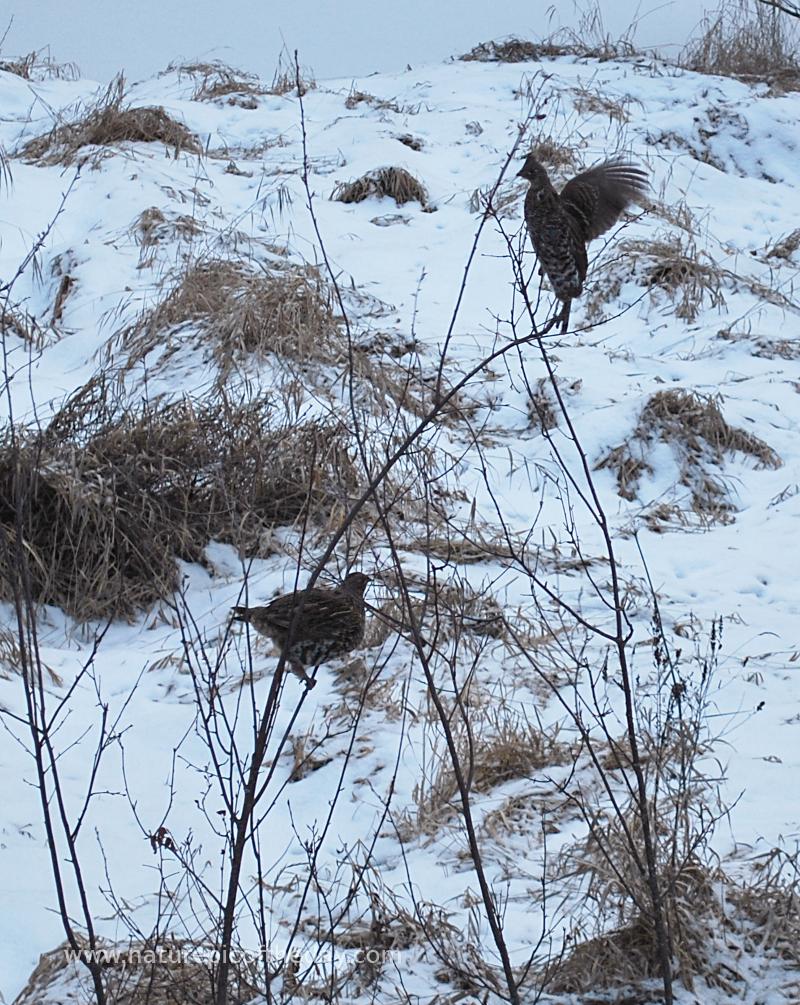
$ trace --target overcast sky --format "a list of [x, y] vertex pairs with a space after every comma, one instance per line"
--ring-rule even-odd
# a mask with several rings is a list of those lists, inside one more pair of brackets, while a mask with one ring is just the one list
[[[372, 0], [91, 0], [0, 0], [0, 36], [11, 23], [0, 54], [6, 58], [48, 46], [56, 60], [77, 62], [83, 76], [105, 81], [122, 69], [131, 81], [152, 75], [171, 61], [214, 57], [271, 78], [282, 46], [300, 50], [301, 62], [313, 70], [317, 78], [359, 76], [375, 71], [392, 72], [464, 52], [479, 42], [512, 34], [536, 39], [562, 24], [577, 25], [579, 10], [571, 0], [545, 0], [401, 0], [390, 4]], [[690, 0], [645, 0], [638, 10], [637, 45], [680, 48], [700, 20], [703, 5]], [[637, 9], [626, 1], [600, 0], [606, 30], [616, 37], [625, 29]]]

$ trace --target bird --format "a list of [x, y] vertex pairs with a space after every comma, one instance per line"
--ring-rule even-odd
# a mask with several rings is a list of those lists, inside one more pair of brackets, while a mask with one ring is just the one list
[[348, 653], [359, 646], [363, 640], [365, 627], [365, 613], [364, 592], [372, 577], [360, 572], [349, 573], [340, 585], [332, 589], [314, 587], [279, 596], [267, 605], [251, 607], [237, 606], [232, 609], [232, 620], [248, 623], [260, 634], [269, 638], [277, 645], [292, 671], [306, 684], [307, 689], [314, 688], [316, 681], [306, 673], [306, 667], [318, 665]]
[[517, 175], [530, 182], [524, 205], [525, 222], [540, 265], [540, 274], [546, 274], [556, 296], [562, 303], [562, 331], [566, 331], [572, 299], [581, 295], [588, 268], [587, 244], [613, 226], [630, 203], [640, 201], [648, 189], [647, 175], [641, 167], [621, 158], [604, 161], [576, 175], [557, 194], [545, 169], [531, 152]]

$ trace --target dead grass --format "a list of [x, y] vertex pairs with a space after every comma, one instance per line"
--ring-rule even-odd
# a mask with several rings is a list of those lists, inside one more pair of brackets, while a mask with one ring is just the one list
[[752, 354], [758, 358], [793, 360], [800, 359], [800, 342], [795, 338], [782, 338], [764, 334], [755, 334], [749, 331], [735, 331], [731, 329], [723, 329], [718, 332], [716, 337], [722, 340], [732, 342], [749, 341], [753, 347]]
[[266, 93], [267, 89], [261, 85], [256, 75], [233, 67], [221, 61], [214, 60], [209, 62], [198, 62], [176, 65], [170, 64], [164, 72], [177, 72], [179, 77], [190, 76], [196, 80], [196, 86], [191, 99], [197, 101], [220, 101], [227, 98], [227, 104], [247, 108], [256, 108], [258, 104], [255, 98]]
[[373, 94], [352, 88], [345, 100], [345, 107], [349, 110], [355, 109], [362, 103], [379, 111], [386, 111], [401, 115], [418, 114], [421, 105], [402, 105], [395, 99], [382, 99]]
[[633, 100], [629, 97], [612, 98], [599, 90], [594, 90], [582, 85], [574, 88], [575, 98], [575, 110], [582, 115], [601, 115], [624, 124], [628, 122], [630, 117], [627, 109]]
[[536, 138], [531, 145], [530, 152], [545, 166], [565, 176], [574, 174], [580, 168], [580, 160], [576, 149], [567, 146], [549, 135]]
[[13, 175], [11, 170], [10, 161], [6, 152], [2, 146], [0, 146], [0, 192], [4, 187], [9, 193], [13, 184]]
[[692, 237], [672, 234], [651, 240], [628, 240], [621, 242], [618, 250], [640, 269], [644, 269], [642, 278], [644, 285], [665, 291], [675, 306], [674, 315], [690, 323], [695, 321], [702, 310], [707, 307], [720, 309], [724, 307], [723, 280], [727, 274], [707, 255], [697, 249]]
[[710, 308], [722, 311], [726, 307], [725, 290], [736, 292], [744, 290], [761, 300], [787, 310], [794, 310], [796, 305], [781, 291], [750, 276], [742, 275], [722, 267], [704, 251], [698, 249], [692, 233], [688, 230], [679, 233], [667, 232], [648, 240], [630, 239], [621, 241], [614, 248], [613, 257], [595, 270], [597, 275], [586, 303], [587, 319], [592, 320], [602, 316], [607, 305], [618, 297], [624, 283], [633, 282], [651, 290], [651, 297], [656, 304], [663, 302], [663, 293], [673, 305], [675, 316], [689, 323], [694, 323], [703, 311]]
[[800, 247], [800, 228], [794, 230], [784, 237], [778, 240], [766, 253], [766, 257], [778, 258], [789, 261]]
[[[128, 367], [165, 346], [165, 335], [190, 326], [211, 344], [220, 368], [225, 373], [237, 355], [244, 353], [277, 354], [303, 363], [333, 361], [347, 350], [341, 339], [330, 290], [314, 267], [275, 262], [261, 268], [229, 259], [211, 259], [193, 262], [174, 278], [171, 290], [163, 299], [115, 337], [114, 341], [128, 353]], [[173, 354], [179, 349], [179, 344], [172, 344], [166, 352]]]
[[30, 315], [22, 305], [12, 305], [2, 302], [0, 306], [0, 335], [10, 334], [19, 338], [35, 349], [41, 349], [47, 342], [53, 330], [43, 328], [34, 316]]
[[152, 250], [159, 245], [193, 241], [204, 232], [203, 228], [195, 217], [183, 214], [176, 214], [151, 206], [141, 212], [134, 222], [131, 231], [134, 238], [141, 247], [140, 267], [153, 262]]
[[[269, 400], [234, 404], [219, 398], [200, 404], [184, 400], [163, 407], [144, 405], [137, 409], [115, 410], [105, 383], [96, 380], [73, 396], [45, 430], [18, 429], [16, 448], [7, 429], [0, 446], [0, 521], [12, 542], [17, 531], [13, 501], [17, 499], [35, 601], [58, 606], [79, 619], [129, 617], [161, 598], [168, 597], [177, 585], [176, 557], [199, 562], [210, 538], [228, 542], [247, 554], [272, 554], [272, 528], [307, 517], [315, 524], [325, 523], [340, 513], [357, 486], [357, 477], [342, 431], [313, 421], [291, 427], [274, 418]], [[12, 594], [17, 574], [11, 547], [0, 553], [0, 589], [5, 600]]]
[[139, 143], [162, 142], [177, 155], [182, 152], [201, 154], [201, 147], [196, 137], [182, 124], [170, 116], [161, 106], [131, 107], [125, 104], [123, 75], [119, 74], [93, 104], [81, 106], [75, 111], [72, 119], [58, 122], [49, 132], [28, 141], [20, 153], [26, 160], [48, 165], [55, 164], [69, 165], [74, 161], [79, 152], [90, 147], [106, 148], [128, 142]]
[[727, 454], [742, 453], [755, 459], [757, 467], [774, 469], [782, 466], [781, 458], [765, 442], [746, 430], [728, 424], [721, 411], [719, 398], [705, 396], [681, 389], [659, 391], [651, 397], [642, 410], [632, 435], [625, 443], [610, 450], [597, 465], [596, 469], [609, 468], [616, 473], [619, 494], [630, 501], [636, 498], [639, 480], [643, 474], [653, 471], [648, 459], [649, 449], [656, 440], [673, 446], [679, 465], [679, 483], [690, 491], [690, 507], [695, 515], [710, 522], [732, 522], [734, 509], [726, 485], [718, 475], [708, 473], [708, 467], [722, 468]]
[[371, 171], [357, 179], [349, 182], [342, 182], [337, 184], [331, 196], [332, 200], [347, 203], [358, 203], [370, 198], [392, 198], [399, 206], [411, 201], [419, 202], [423, 209], [430, 209], [427, 193], [423, 184], [406, 170], [400, 167], [385, 167]]
[[473, 190], [468, 206], [471, 213], [491, 212], [491, 215], [499, 219], [503, 219], [520, 216], [521, 205], [529, 184], [523, 179], [512, 178], [502, 181], [496, 189], [492, 183]]
[[9, 60], [0, 60], [0, 71], [8, 72], [27, 80], [63, 79], [68, 80], [78, 79], [79, 73], [77, 66], [73, 63], [58, 63], [51, 56], [48, 48], [43, 48]]
[[[187, 1005], [210, 1000], [214, 991], [210, 967], [203, 961], [210, 956], [210, 947], [200, 947], [181, 940], [165, 940], [156, 945], [143, 942], [127, 944], [105, 944], [100, 948], [105, 954], [103, 966], [103, 980], [108, 1001], [120, 1005]], [[90, 974], [83, 964], [69, 959], [70, 946], [66, 943], [42, 955], [23, 989], [15, 1000], [15, 1005], [40, 1005], [57, 1000], [82, 1001], [92, 997]], [[229, 981], [229, 994], [232, 1001], [248, 1001], [257, 994], [253, 978], [236, 965], [237, 955]]]
[[537, 61], [554, 56], [568, 54], [564, 47], [552, 45], [545, 42], [539, 44], [513, 36], [504, 40], [498, 41], [491, 40], [477, 45], [471, 50], [457, 58], [463, 61], [518, 63], [518, 62]]
[[775, 93], [800, 89], [800, 64], [797, 58], [797, 33], [790, 19], [774, 9], [760, 3], [752, 4], [744, 0], [723, 0], [719, 8], [707, 15], [703, 21], [700, 37], [690, 42], [681, 54], [679, 61], [682, 66], [698, 72], [734, 77], [741, 80], [767, 82]]
[[[470, 780], [470, 788], [473, 793], [486, 793], [499, 786], [515, 780], [529, 778], [547, 767], [566, 762], [569, 757], [569, 748], [558, 740], [555, 733], [545, 732], [518, 712], [508, 707], [503, 701], [476, 706], [472, 692], [465, 698], [470, 711], [471, 727], [469, 735], [462, 727], [456, 734], [456, 744], [463, 774]], [[461, 807], [458, 787], [449, 754], [443, 744], [432, 752], [430, 763], [423, 768], [423, 777], [413, 790], [414, 810], [407, 810], [397, 818], [399, 835], [405, 843], [421, 835], [433, 835], [452, 817], [460, 815]], [[454, 713], [453, 724], [461, 719]]]
[[298, 69], [295, 65], [293, 57], [285, 47], [280, 54], [272, 82], [266, 93], [282, 96], [294, 93], [303, 96], [311, 90], [316, 89], [317, 84], [312, 71], [301, 66], [298, 74]]
[[528, 415], [531, 426], [543, 433], [557, 427], [558, 421], [557, 404], [548, 378], [540, 377], [536, 381], [528, 400]]

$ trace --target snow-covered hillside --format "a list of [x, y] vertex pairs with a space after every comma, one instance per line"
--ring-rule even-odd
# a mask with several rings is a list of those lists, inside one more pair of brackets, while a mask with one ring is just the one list
[[[99, 577], [82, 568], [65, 606], [42, 605], [36, 626], [64, 796], [98, 937], [119, 944], [159, 930], [207, 947], [227, 878], [225, 790], [240, 798], [235, 769], [220, 788], [208, 744], [248, 762], [255, 720], [268, 702], [276, 658], [266, 641], [229, 628], [232, 605], [262, 602], [305, 581], [373, 473], [448, 389], [477, 372], [428, 426], [338, 542], [321, 583], [333, 584], [351, 566], [373, 575], [365, 649], [319, 669], [313, 692], [285, 679], [264, 766], [263, 820], [247, 850], [237, 933], [243, 947], [292, 945], [322, 968], [336, 944], [349, 974], [335, 1000], [494, 1001], [501, 973], [430, 683], [445, 704], [460, 752], [477, 751], [470, 780], [473, 821], [486, 875], [498, 899], [512, 967], [538, 953], [521, 999], [533, 1001], [546, 959], [635, 917], [597, 847], [620, 840], [611, 802], [628, 799], [624, 705], [614, 647], [611, 575], [597, 502], [608, 517], [632, 639], [628, 647], [648, 776], [688, 801], [672, 807], [705, 893], [689, 892], [706, 944], [680, 955], [683, 1001], [789, 1003], [800, 995], [796, 947], [752, 949], [762, 928], [733, 891], [772, 876], [800, 838], [800, 691], [796, 530], [800, 530], [798, 132], [800, 94], [694, 73], [642, 58], [601, 61], [565, 55], [524, 63], [462, 61], [360, 80], [320, 81], [303, 93], [208, 68], [179, 68], [126, 88], [115, 109], [158, 106], [187, 130], [158, 141], [78, 145], [76, 125], [105, 91], [92, 81], [0, 74], [0, 139], [13, 181], [0, 187], [0, 282], [8, 283], [43, 236], [4, 304], [5, 414], [32, 428], [61, 414], [59, 433], [43, 447], [41, 486], [76, 476], [85, 439], [102, 430], [104, 453], [83, 465], [85, 502], [116, 489], [102, 474], [112, 454], [134, 483], [138, 463], [108, 431], [125, 411], [153, 471], [160, 455], [173, 459], [146, 483], [153, 499], [202, 425], [204, 477], [229, 480], [232, 498], [263, 463], [302, 470], [310, 428], [321, 473], [312, 498], [251, 528], [243, 509], [209, 524], [211, 538], [176, 546], [176, 589], [159, 589], [173, 562], [160, 508], [128, 558], [142, 566], [141, 603], [120, 600], [127, 618], [107, 617], [128, 586], [109, 572], [107, 596], [88, 596]], [[63, 942], [21, 685], [16, 613], [5, 586], [0, 643], [0, 770], [5, 783], [0, 835], [0, 992], [13, 1002], [41, 955]], [[653, 197], [590, 247], [590, 278], [566, 334], [535, 341], [514, 273], [520, 261], [540, 326], [554, 311], [524, 237], [519, 162], [533, 146], [557, 183], [616, 152], [646, 167]], [[403, 167], [424, 186], [423, 201], [331, 199], [338, 187], [385, 166]], [[87, 972], [51, 964], [24, 1002], [62, 1002]], [[566, 1002], [583, 987], [568, 966], [544, 989]], [[378, 946], [396, 954], [368, 974], [356, 950]], [[67, 867], [67, 910], [81, 929], [80, 897]], [[3, 500], [6, 555], [12, 555], [11, 500]], [[284, 1001], [294, 990], [285, 970], [272, 989]], [[654, 595], [672, 664], [654, 629]], [[174, 424], [150, 429], [172, 402]], [[487, 199], [512, 153], [486, 216]], [[51, 505], [42, 486], [33, 507]]]

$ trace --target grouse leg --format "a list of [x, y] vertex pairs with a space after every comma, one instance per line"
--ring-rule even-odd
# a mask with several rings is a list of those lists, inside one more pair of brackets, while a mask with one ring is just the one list
[[290, 671], [303, 681], [308, 691], [316, 685], [316, 680], [309, 676], [301, 663], [296, 660], [289, 660], [288, 663]]
[[563, 301], [563, 308], [561, 318], [561, 324], [560, 333], [563, 334], [567, 331], [569, 321], [571, 308], [571, 300], [570, 299]]

